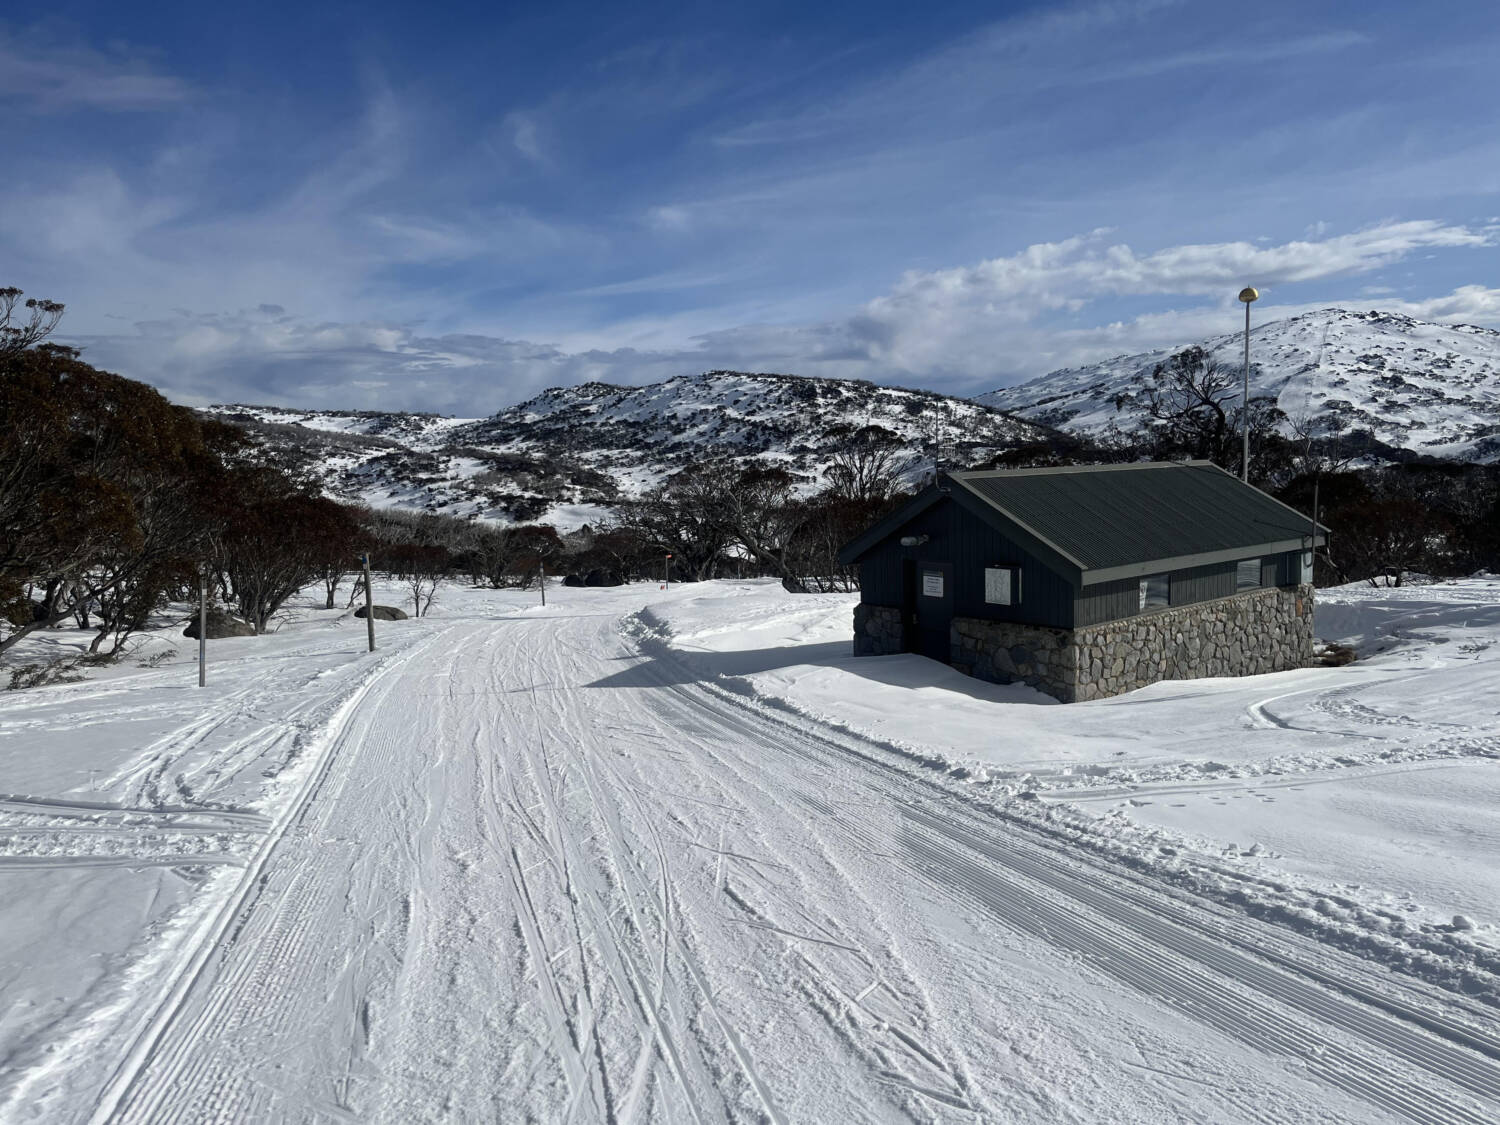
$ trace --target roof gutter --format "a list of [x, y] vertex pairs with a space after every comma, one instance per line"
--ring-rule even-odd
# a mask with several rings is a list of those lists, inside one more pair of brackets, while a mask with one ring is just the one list
[[[1238, 561], [1253, 557], [1307, 549], [1309, 535], [1296, 538], [1201, 553], [1133, 563], [1084, 571], [1081, 579], [1084, 586], [1095, 585], [1100, 583], [1231, 561]], [[1317, 546], [1326, 546], [1328, 539], [1326, 531], [1320, 527]]]

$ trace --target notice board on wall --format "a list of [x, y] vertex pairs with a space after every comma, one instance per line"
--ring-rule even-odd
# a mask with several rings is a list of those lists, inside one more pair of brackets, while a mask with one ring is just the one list
[[1012, 605], [1017, 600], [1016, 596], [1015, 567], [986, 567], [985, 572], [985, 600], [987, 604], [1004, 605]]

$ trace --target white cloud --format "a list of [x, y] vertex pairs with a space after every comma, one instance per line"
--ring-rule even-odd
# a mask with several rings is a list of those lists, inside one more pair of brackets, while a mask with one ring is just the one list
[[[1004, 379], [1074, 363], [1085, 338], [1104, 339], [1123, 333], [1114, 325], [1085, 330], [1081, 339], [1070, 326], [1090, 306], [1122, 299], [1186, 297], [1211, 300], [1212, 304], [1186, 314], [1197, 321], [1222, 320], [1239, 287], [1251, 282], [1269, 293], [1277, 287], [1373, 272], [1426, 248], [1483, 247], [1496, 242], [1497, 228], [1474, 229], [1428, 221], [1390, 222], [1345, 235], [1266, 246], [1245, 242], [1179, 245], [1143, 254], [1099, 231], [1058, 242], [1032, 245], [1016, 254], [958, 268], [907, 273], [889, 294], [873, 300], [841, 326], [850, 352], [862, 352], [873, 366], [900, 375]], [[1150, 316], [1129, 323], [1137, 337], [1153, 322]], [[1171, 342], [1158, 334], [1152, 347]], [[1482, 299], [1470, 298], [1467, 305], [1482, 306]]]
[[871, 302], [870, 313], [880, 316], [904, 307], [950, 308], [959, 305], [984, 305], [1004, 314], [1007, 308], [1019, 309], [1017, 316], [1086, 299], [1166, 294], [1214, 295], [1251, 281], [1266, 287], [1372, 271], [1395, 263], [1418, 249], [1486, 246], [1495, 244], [1500, 228], [1473, 229], [1426, 220], [1386, 223], [1332, 238], [1299, 240], [1269, 247], [1243, 242], [1173, 246], [1141, 256], [1124, 243], [1108, 244], [1103, 230], [1059, 242], [1034, 244], [1014, 256], [991, 259], [973, 266], [927, 272], [909, 272], [890, 295]]
[[[1338, 279], [1367, 273], [1427, 249], [1490, 246], [1498, 231], [1416, 221], [1390, 223], [1345, 235], [1266, 246], [1247, 243], [1186, 244], [1140, 254], [1100, 231], [960, 268], [907, 273], [890, 292], [843, 317], [815, 323], [741, 323], [713, 331], [635, 330], [626, 322], [550, 344], [480, 333], [424, 334], [417, 325], [384, 320], [349, 322], [298, 317], [275, 305], [230, 315], [180, 315], [138, 323], [134, 334], [86, 338], [90, 360], [154, 382], [184, 402], [251, 401], [353, 408], [424, 409], [469, 415], [488, 413], [549, 387], [594, 379], [631, 385], [714, 367], [865, 378], [973, 393], [1115, 355], [1180, 345], [1234, 329], [1241, 316], [1233, 294], [1247, 281], [1258, 284], [1267, 298], [1254, 307], [1259, 323], [1334, 304], [1380, 308], [1429, 320], [1500, 325], [1500, 290], [1472, 284], [1426, 300], [1377, 297], [1338, 287]], [[626, 293], [714, 282], [713, 276], [682, 274], [597, 287], [597, 294]], [[1124, 319], [1108, 320], [1119, 295], [1148, 296], [1173, 305]], [[1333, 282], [1326, 298], [1276, 303], [1275, 290], [1293, 283]]]
[[32, 40], [0, 40], [0, 103], [8, 101], [32, 111], [54, 112], [83, 107], [111, 111], [142, 111], [169, 108], [189, 100], [193, 90], [182, 80], [155, 72], [144, 59], [121, 51], [106, 53], [79, 46], [61, 47]]
[[1448, 323], [1471, 323], [1488, 326], [1500, 323], [1500, 288], [1490, 288], [1479, 285], [1468, 285], [1457, 288], [1449, 295], [1413, 301], [1383, 299], [1380, 304], [1384, 310], [1400, 312], [1415, 318]]
[[544, 166], [550, 166], [550, 162], [542, 146], [540, 132], [540, 125], [535, 115], [519, 111], [514, 111], [506, 115], [502, 127], [508, 135], [512, 146], [531, 162]]

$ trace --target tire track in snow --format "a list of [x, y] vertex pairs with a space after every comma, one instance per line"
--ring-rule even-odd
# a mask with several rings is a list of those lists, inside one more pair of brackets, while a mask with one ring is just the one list
[[[1345, 1031], [1490, 1101], [1500, 1100], [1500, 1071], [1484, 1059], [1343, 999], [1293, 975], [1264, 965], [1194, 930], [1162, 922], [1154, 913], [1107, 893], [1096, 892], [1045, 858], [1028, 856], [1011, 841], [992, 840], [916, 807], [903, 812], [920, 830], [899, 843], [918, 870], [936, 874], [1008, 921], [1055, 945], [1077, 953], [1109, 975], [1192, 1014], [1194, 1018], [1259, 1049], [1300, 1060], [1326, 1082], [1420, 1123], [1482, 1123], [1492, 1120], [1490, 1112], [1431, 1089], [1422, 1091], [1389, 1079], [1389, 1065], [1377, 1055], [1328, 1038], [1318, 1025]], [[1287, 1016], [1288, 1008], [1314, 1020], [1313, 1026]]]
[[[657, 838], [655, 886], [647, 876], [618, 818], [616, 793], [629, 792], [629, 784], [616, 776], [617, 788], [600, 787], [594, 771], [608, 759], [597, 752], [592, 732], [576, 723], [577, 715], [565, 706], [548, 715], [558, 724], [559, 738], [546, 737], [535, 687], [538, 658], [528, 655], [528, 681], [536, 733], [535, 751], [527, 744], [528, 768], [547, 807], [554, 832], [549, 838], [555, 851], [566, 854], [578, 836], [560, 831], [567, 815], [550, 783], [554, 770], [545, 753], [548, 742], [567, 743], [573, 750], [567, 757], [589, 797], [588, 811], [618, 891], [600, 882], [594, 867], [581, 857], [559, 867], [579, 878], [581, 886], [569, 885], [619, 994], [636, 1010], [637, 1032], [643, 1046], [652, 1041], [688, 1114], [695, 1122], [707, 1119], [700, 1103], [704, 1092], [717, 1087], [702, 1057], [700, 1041], [689, 1030], [691, 1022], [683, 1007], [683, 997], [669, 987], [668, 950], [673, 944], [670, 911], [670, 870]], [[652, 1065], [639, 1054], [625, 1095], [627, 1103], [639, 1104]], [[770, 1098], [742, 1050], [737, 1055], [759, 1097]], [[628, 925], [618, 931], [610, 920], [619, 912]], [[657, 950], [655, 984], [650, 973], [652, 947]], [[550, 671], [562, 671], [555, 658]], [[678, 953], [684, 958], [690, 955], [678, 944]], [[772, 1120], [781, 1120], [771, 1104]]]
[[[852, 757], [875, 766], [868, 783], [920, 830], [899, 841], [907, 855], [984, 891], [983, 904], [1011, 924], [1046, 941], [1082, 952], [1102, 971], [1185, 1010], [1195, 1018], [1270, 1053], [1301, 1061], [1325, 1081], [1411, 1120], [1426, 1123], [1492, 1121], [1500, 1101], [1500, 1042], [1457, 1023], [1396, 1006], [1374, 1007], [1380, 993], [1336, 972], [1281, 955], [1272, 966], [1220, 939], [1212, 916], [1194, 918], [1180, 906], [1169, 908], [1175, 919], [1163, 921], [1170, 899], [1158, 900], [1141, 886], [1114, 886], [1097, 864], [1084, 865], [1036, 841], [1019, 824], [1001, 822], [963, 806], [930, 780], [913, 792], [911, 771], [891, 763], [877, 745], [856, 746], [856, 738], [818, 734], [720, 689], [656, 671], [657, 680], [683, 698], [696, 697], [698, 715], [780, 754], [798, 753], [836, 766]], [[1391, 1057], [1448, 1085], [1448, 1091], [1420, 1090], [1391, 1075]], [[1042, 893], [1003, 880], [1013, 871], [1041, 884]], [[1377, 1047], [1376, 1052], [1327, 1039], [1329, 1031]], [[1191, 985], [1174, 985], [1174, 972], [1201, 973]], [[929, 802], [916, 795], [923, 788], [937, 791]], [[1441, 1013], [1442, 997], [1433, 994], [1431, 1003]], [[1337, 964], [1342, 958], [1330, 952], [1324, 960]]]
[[[267, 888], [266, 866], [307, 813], [345, 748], [345, 734], [362, 701], [383, 682], [447, 636], [451, 627], [396, 652], [371, 670], [344, 700], [329, 723], [318, 756], [299, 791], [267, 834], [261, 849], [246, 870], [235, 892], [210, 916], [189, 965], [169, 993], [158, 1002], [102, 1094], [90, 1122], [173, 1121], [201, 1094], [211, 1103], [189, 1110], [194, 1121], [239, 1119], [239, 1104], [248, 1080], [229, 1065], [209, 1066], [217, 1054], [205, 1048], [212, 1040], [220, 1014], [240, 1001], [238, 991], [248, 985], [263, 998], [270, 986], [267, 975], [276, 963], [263, 948], [237, 966], [228, 958], [246, 924], [255, 898]], [[277, 950], [284, 952], [301, 933], [296, 924], [279, 932]], [[196, 1077], [213, 1079], [208, 1091], [181, 1088], [184, 1082]], [[209, 971], [212, 962], [229, 969], [221, 984], [218, 973]], [[196, 991], [202, 1001], [195, 1014], [187, 1008]]]
[[[867, 1020], [866, 1041], [849, 1040], [851, 1046], [870, 1057], [876, 1074], [884, 1084], [954, 1108], [979, 1112], [972, 1102], [976, 1087], [957, 1037], [938, 1033], [945, 1043], [936, 1049], [927, 1043], [940, 1025], [919, 996], [918, 975], [895, 953], [896, 937], [885, 929], [881, 909], [858, 891], [856, 882], [847, 875], [837, 850], [815, 834], [813, 840], [817, 861], [835, 875], [848, 910], [857, 903], [864, 911], [865, 932], [882, 933], [883, 970], [877, 974], [871, 954], [849, 943], [836, 919], [815, 912], [816, 895], [800, 895], [797, 886], [769, 886], [763, 878], [756, 883], [769, 896], [766, 910], [796, 915], [815, 936], [774, 924], [740, 894], [729, 895], [739, 909], [752, 915], [747, 923], [779, 935], [791, 961], [807, 971], [805, 987], [822, 996], [828, 1008], [860, 1013]], [[767, 773], [757, 759], [770, 749], [797, 768], [808, 764], [796, 747], [767, 740], [764, 732], [722, 722], [723, 713], [705, 706], [705, 699], [650, 664], [636, 670], [657, 688], [644, 707], [680, 737], [699, 762], [711, 762], [733, 782], [725, 794], [759, 794], [759, 807], [779, 807], [808, 780]], [[828, 954], [852, 955], [854, 971], [836, 966]], [[918, 1079], [890, 1067], [914, 1068], [924, 1076]], [[763, 850], [775, 851], [775, 840], [761, 839]], [[860, 988], [876, 972], [876, 987]], [[791, 782], [779, 790], [777, 782]]]

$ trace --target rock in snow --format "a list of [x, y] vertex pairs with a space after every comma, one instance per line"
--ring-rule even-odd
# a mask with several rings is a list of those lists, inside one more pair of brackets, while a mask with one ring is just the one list
[[[374, 619], [391, 621], [408, 619], [408, 614], [400, 608], [383, 605], [375, 605], [372, 607]], [[366, 608], [361, 606], [355, 610], [354, 616], [362, 619], [366, 617]]]
[[[231, 615], [219, 607], [209, 607], [207, 614], [207, 639], [220, 639], [255, 635], [255, 628], [248, 623]], [[184, 637], [198, 638], [199, 617], [195, 612], [183, 632]]]

